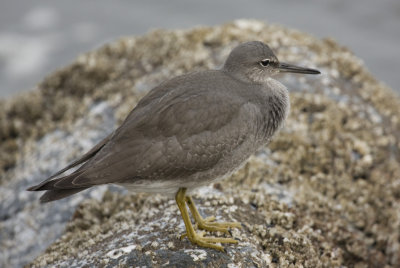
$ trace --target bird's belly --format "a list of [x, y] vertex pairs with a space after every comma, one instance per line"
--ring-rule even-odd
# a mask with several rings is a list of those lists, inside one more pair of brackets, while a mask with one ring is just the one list
[[163, 180], [139, 180], [132, 183], [119, 183], [118, 185], [122, 186], [133, 192], [150, 193], [158, 193], [167, 195], [172, 196], [176, 194], [179, 188], [187, 188], [189, 192], [194, 189], [198, 187], [204, 186], [214, 182], [219, 181], [223, 179], [228, 177], [241, 168], [245, 163], [248, 158], [249, 157], [238, 163], [233, 163], [237, 165], [232, 165], [222, 164], [215, 167], [215, 168], [203, 171], [199, 171], [191, 176], [185, 178], [181, 178], [177, 177], [173, 179]]
[[136, 181], [133, 183], [124, 183], [118, 184], [124, 187], [130, 191], [140, 193], [158, 193], [167, 195], [171, 196], [176, 194], [179, 188], [182, 188], [182, 181], [177, 179], [178, 180], [169, 180], [161, 181], [163, 180], [153, 181], [146, 180], [140, 181]]

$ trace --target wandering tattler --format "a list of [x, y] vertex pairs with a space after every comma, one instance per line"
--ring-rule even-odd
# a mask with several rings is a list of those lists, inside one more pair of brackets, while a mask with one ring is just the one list
[[[234, 172], [258, 149], [269, 142], [274, 134], [281, 126], [289, 112], [289, 96], [286, 87], [270, 77], [278, 73], [287, 72], [307, 74], [320, 74], [317, 70], [281, 63], [267, 45], [257, 40], [238, 45], [229, 55], [222, 69], [196, 72], [176, 77], [161, 84], [150, 91], [129, 114], [122, 125], [80, 158], [41, 183], [28, 189], [32, 191], [46, 191], [40, 200], [46, 202], [60, 199], [97, 185], [113, 183], [124, 186], [136, 192], [164, 193], [174, 195], [186, 227], [186, 235], [193, 244], [223, 251], [225, 249], [218, 243], [237, 243], [235, 239], [218, 237], [204, 237], [202, 233], [195, 232], [188, 213], [188, 207], [199, 229], [228, 233], [229, 228], [242, 226], [236, 222], [215, 223], [213, 217], [204, 219], [199, 213], [192, 199], [186, 192], [194, 188], [214, 182]], [[80, 164], [83, 164], [70, 175], [59, 177], [64, 172]]]

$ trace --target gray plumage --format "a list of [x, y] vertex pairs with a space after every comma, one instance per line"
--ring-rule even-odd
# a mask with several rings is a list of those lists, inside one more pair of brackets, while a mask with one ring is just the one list
[[[45, 181], [28, 189], [34, 191], [47, 190], [41, 198], [42, 203], [63, 198], [96, 185], [113, 183], [126, 186], [135, 192], [154, 192], [175, 194], [179, 188], [191, 189], [219, 179], [236, 170], [252, 154], [259, 148], [267, 143], [283, 123], [289, 111], [289, 98], [287, 90], [282, 84], [270, 77], [277, 72], [291, 72], [317, 74], [316, 70], [280, 63], [268, 46], [260, 42], [254, 41], [239, 45], [231, 52], [222, 69], [192, 73], [176, 77], [161, 84], [150, 91], [137, 105], [126, 118], [122, 125], [82, 157]], [[79, 164], [83, 165], [69, 175], [57, 178], [62, 173]]]

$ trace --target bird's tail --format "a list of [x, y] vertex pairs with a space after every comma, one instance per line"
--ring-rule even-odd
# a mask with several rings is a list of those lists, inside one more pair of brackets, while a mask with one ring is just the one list
[[[77, 185], [73, 183], [74, 179], [81, 175], [84, 171], [84, 168], [88, 161], [99, 152], [112, 137], [113, 133], [109, 135], [101, 141], [88, 152], [80, 158], [70, 164], [66, 167], [56, 173], [39, 184], [31, 187], [26, 190], [31, 191], [47, 191], [41, 196], [40, 201], [43, 203], [49, 202], [61, 199], [69, 196], [89, 188], [93, 185]], [[81, 164], [84, 163], [78, 170], [69, 175], [58, 178], [55, 178], [70, 169]]]
[[31, 191], [46, 191], [40, 198], [41, 203], [45, 203], [61, 199], [90, 188], [90, 186], [74, 187], [57, 187], [57, 182], [63, 181], [63, 183], [73, 185], [72, 181], [82, 173], [78, 172], [75, 172], [71, 174], [60, 178], [54, 179], [47, 181], [45, 181], [37, 185], [31, 187], [26, 190]]
[[69, 196], [89, 188], [90, 187], [84, 187], [86, 188], [68, 189], [48, 190], [40, 197], [40, 201], [41, 203], [45, 203], [57, 200], [62, 199]]

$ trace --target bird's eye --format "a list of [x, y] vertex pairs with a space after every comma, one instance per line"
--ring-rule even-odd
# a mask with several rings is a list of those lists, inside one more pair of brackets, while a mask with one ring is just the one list
[[269, 65], [270, 64], [270, 60], [269, 59], [265, 59], [261, 61], [260, 62], [261, 66], [265, 67]]

